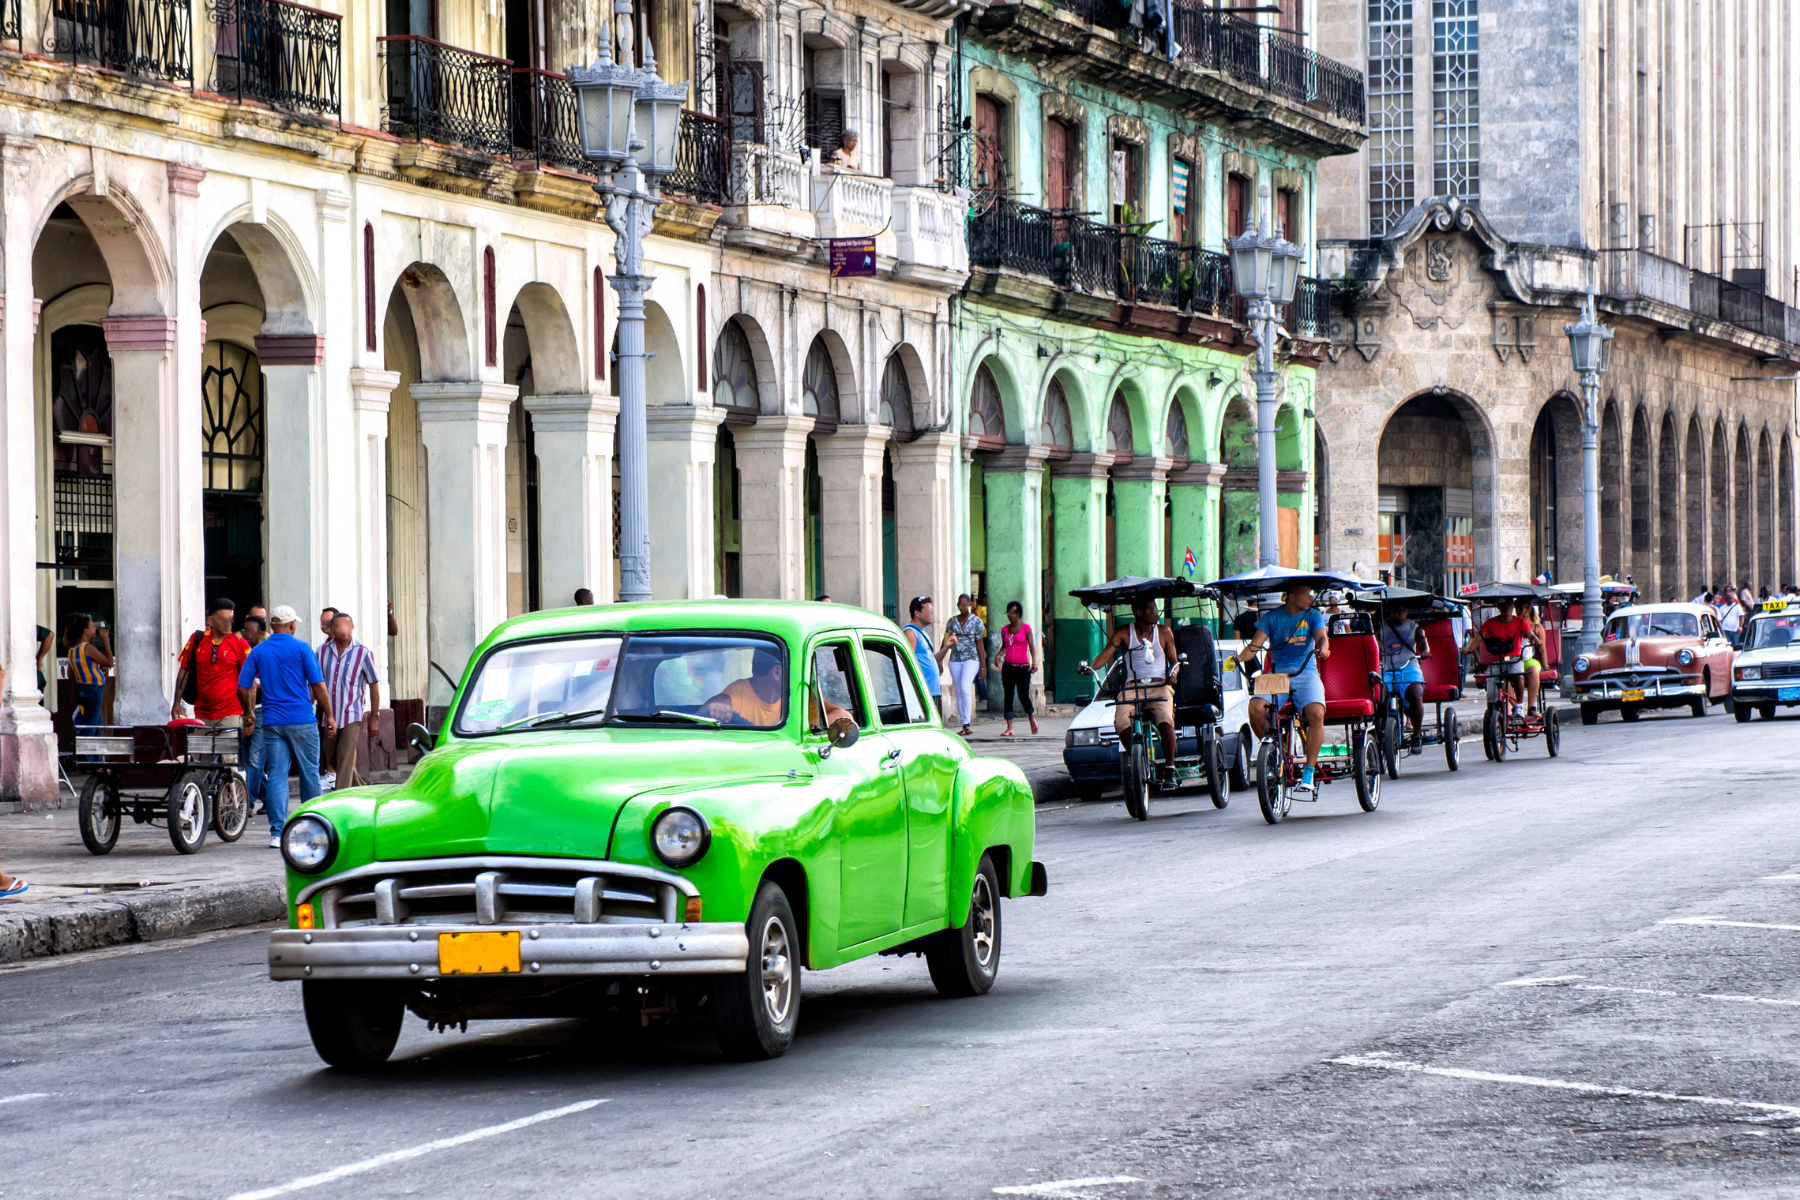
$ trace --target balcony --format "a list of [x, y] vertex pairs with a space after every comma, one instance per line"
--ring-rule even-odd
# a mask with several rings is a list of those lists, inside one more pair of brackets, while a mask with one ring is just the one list
[[1603, 261], [1606, 273], [1605, 293], [1620, 298], [1650, 300], [1686, 310], [1691, 308], [1691, 269], [1682, 264], [1642, 250], [1622, 249], [1605, 251]]
[[1294, 303], [1287, 308], [1286, 325], [1294, 337], [1314, 340], [1323, 340], [1329, 338], [1331, 323], [1330, 289], [1327, 281], [1302, 276], [1297, 282]]
[[812, 210], [817, 218], [818, 237], [865, 237], [878, 234], [891, 228], [893, 211], [893, 185], [890, 179], [827, 167], [820, 167], [812, 179]]
[[1610, 300], [1629, 302], [1649, 301], [1790, 344], [1800, 343], [1800, 311], [1756, 288], [1748, 287], [1643, 250], [1616, 248], [1602, 253], [1602, 288]]
[[520, 158], [529, 160], [539, 168], [548, 167], [586, 175], [592, 174], [593, 168], [582, 152], [579, 129], [579, 109], [572, 87], [564, 75], [530, 68], [515, 68], [511, 70], [513, 139], [516, 165]]
[[499, 158], [510, 158], [513, 148], [511, 104], [513, 67], [509, 61], [463, 50], [421, 36], [404, 35], [379, 38], [386, 76], [386, 103], [383, 110], [383, 130], [396, 135], [459, 146]]
[[283, 0], [217, 0], [214, 6], [217, 36], [214, 90], [220, 93], [294, 112], [340, 117], [341, 19], [338, 15]]
[[968, 267], [967, 245], [961, 229], [968, 202], [927, 187], [895, 186], [892, 193], [893, 227], [898, 274], [917, 266], [962, 274]]
[[731, 175], [731, 143], [728, 124], [725, 120], [685, 110], [681, 118], [675, 170], [664, 182], [664, 190], [705, 204], [724, 205], [729, 198]]
[[192, 83], [192, 14], [189, 0], [52, 0], [48, 51], [73, 63], [92, 65], [128, 74], [176, 82]]
[[729, 198], [732, 205], [801, 207], [803, 203], [804, 165], [799, 155], [757, 143], [734, 141], [729, 146], [731, 168]]

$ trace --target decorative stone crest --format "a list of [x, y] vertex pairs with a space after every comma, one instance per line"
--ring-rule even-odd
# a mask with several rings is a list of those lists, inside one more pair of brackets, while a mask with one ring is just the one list
[[1426, 254], [1425, 272], [1427, 280], [1434, 282], [1447, 282], [1451, 280], [1453, 268], [1452, 258], [1448, 238], [1430, 238], [1425, 240]]
[[1407, 252], [1402, 271], [1388, 273], [1382, 288], [1413, 320], [1416, 327], [1423, 330], [1460, 328], [1481, 297], [1478, 266], [1474, 262], [1474, 251], [1463, 239], [1432, 237], [1423, 239], [1415, 252]]

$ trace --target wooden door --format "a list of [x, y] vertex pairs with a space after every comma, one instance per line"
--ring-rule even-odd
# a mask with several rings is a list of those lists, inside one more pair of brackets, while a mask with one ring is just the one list
[[1283, 189], [1276, 192], [1275, 216], [1277, 227], [1274, 232], [1279, 236], [1291, 241], [1295, 240], [1294, 231], [1295, 193], [1289, 190]]
[[1072, 128], [1064, 122], [1053, 118], [1046, 124], [1046, 160], [1047, 164], [1046, 207], [1055, 210], [1072, 209], [1074, 205], [1073, 189]]
[[1185, 159], [1175, 158], [1172, 165], [1171, 192], [1171, 225], [1173, 240], [1179, 244], [1186, 245], [1190, 243], [1193, 224], [1193, 198], [1194, 168], [1192, 163]]
[[1252, 217], [1251, 211], [1249, 181], [1247, 177], [1234, 174], [1227, 178], [1227, 235], [1235, 237], [1245, 232]]
[[978, 94], [976, 98], [975, 131], [977, 137], [975, 182], [978, 189], [996, 195], [1004, 194], [1007, 190], [1006, 171], [1006, 149], [1004, 139], [1004, 107], [990, 95]]

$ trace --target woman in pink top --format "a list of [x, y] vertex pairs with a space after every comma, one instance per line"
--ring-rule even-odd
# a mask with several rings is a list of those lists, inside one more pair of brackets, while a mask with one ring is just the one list
[[1013, 736], [1013, 702], [1015, 690], [1034, 734], [1039, 731], [1030, 697], [1031, 679], [1039, 667], [1032, 627], [1022, 621], [1022, 605], [1014, 600], [1006, 605], [1007, 622], [999, 631], [1000, 648], [992, 665], [1001, 670], [1003, 687], [1006, 728], [1002, 734], [1003, 738]]

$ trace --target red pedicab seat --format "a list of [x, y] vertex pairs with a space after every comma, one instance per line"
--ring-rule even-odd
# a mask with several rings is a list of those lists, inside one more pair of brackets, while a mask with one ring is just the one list
[[1376, 636], [1366, 633], [1351, 633], [1330, 636], [1330, 656], [1319, 663], [1321, 680], [1326, 694], [1325, 721], [1342, 721], [1372, 717], [1380, 700], [1380, 657]]
[[1425, 634], [1431, 657], [1418, 660], [1425, 680], [1423, 698], [1424, 703], [1452, 702], [1461, 699], [1461, 673], [1460, 648], [1454, 636], [1452, 620], [1448, 617], [1438, 617], [1421, 622], [1421, 627]]

